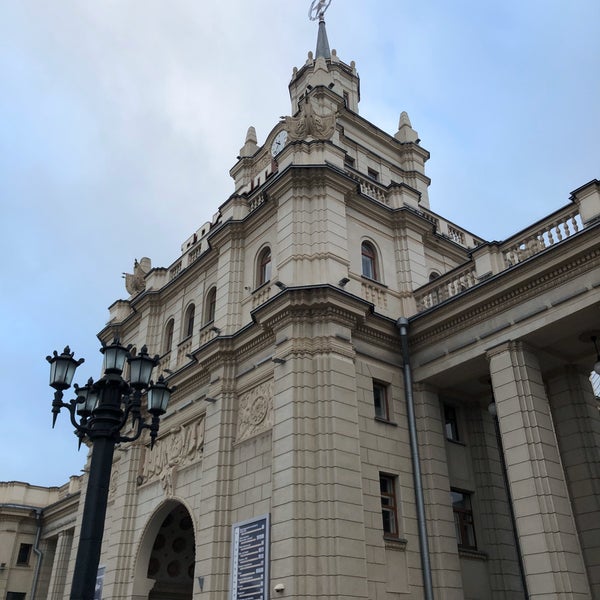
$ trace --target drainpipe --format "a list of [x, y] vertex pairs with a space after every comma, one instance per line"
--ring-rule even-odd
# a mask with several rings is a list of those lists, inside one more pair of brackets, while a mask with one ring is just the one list
[[399, 329], [403, 362], [403, 366], [409, 430], [414, 484], [421, 559], [423, 574], [423, 581], [426, 600], [434, 600], [432, 578], [426, 522], [418, 443], [414, 404], [411, 368], [408, 341], [408, 319], [402, 317], [397, 320], [396, 325]]
[[36, 523], [37, 527], [35, 541], [33, 546], [33, 550], [37, 557], [37, 560], [34, 573], [31, 591], [31, 599], [35, 600], [35, 595], [39, 579], [40, 570], [43, 557], [43, 553], [39, 548], [39, 544], [41, 536], [42, 526], [42, 521], [43, 509], [35, 506], [12, 503], [1, 503], [0, 508], [9, 508], [23, 510], [28, 510], [34, 512], [36, 516]]
[[42, 529], [42, 523], [43, 509], [37, 508], [39, 509], [35, 509], [37, 529], [33, 550], [37, 557], [37, 560], [34, 573], [31, 591], [31, 599], [36, 600], [36, 594], [41, 566], [43, 558], [43, 553], [39, 547]]

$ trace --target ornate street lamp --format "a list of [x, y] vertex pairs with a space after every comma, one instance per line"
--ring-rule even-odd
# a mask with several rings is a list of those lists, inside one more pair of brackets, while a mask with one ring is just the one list
[[[175, 388], [169, 388], [161, 375], [156, 383], [151, 382], [152, 371], [158, 362], [158, 356], [150, 357], [144, 345], [137, 356], [130, 353], [131, 346], [122, 346], [116, 338], [111, 345], [103, 345], [100, 351], [104, 354], [103, 375], [96, 383], [90, 378], [84, 387], [74, 386], [76, 397], [68, 402], [63, 402], [63, 394], [71, 385], [76, 369], [85, 359], [75, 359], [68, 345], [60, 355], [55, 350], [52, 357], [46, 357], [50, 365], [50, 385], [55, 391], [52, 405], [53, 427], [62, 408], [67, 408], [80, 445], [87, 438], [92, 444], [92, 453], [83, 516], [70, 598], [74, 600], [93, 600], [95, 589], [105, 520], [112, 463], [115, 443], [136, 441], [145, 429], [149, 429], [152, 449], [158, 433], [160, 416], [165, 413], [171, 393]], [[142, 396], [147, 393], [147, 411], [152, 417], [149, 424], [142, 415]], [[129, 382], [121, 376], [126, 362], [129, 362]], [[130, 435], [121, 435], [122, 430], [129, 422]]]

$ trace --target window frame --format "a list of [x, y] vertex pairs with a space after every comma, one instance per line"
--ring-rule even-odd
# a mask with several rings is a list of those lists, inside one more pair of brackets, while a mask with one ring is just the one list
[[19, 550], [17, 554], [16, 563], [14, 563], [18, 566], [29, 566], [33, 545], [29, 543], [20, 543]]
[[443, 402], [444, 434], [447, 441], [463, 444], [461, 432], [461, 428], [459, 425], [460, 420], [459, 417], [459, 411], [456, 406], [450, 403]]
[[[474, 493], [457, 488], [450, 488], [450, 498], [452, 505], [457, 542], [459, 549], [472, 550], [477, 551], [477, 541], [472, 498]], [[454, 495], [460, 495], [468, 506], [465, 507], [457, 506], [458, 503]]]
[[194, 331], [195, 311], [196, 308], [194, 303], [191, 303], [186, 310], [184, 321], [184, 328], [185, 326], [184, 335], [184, 339], [193, 336]]
[[378, 254], [376, 249], [372, 242], [365, 240], [361, 243], [361, 272], [362, 276], [374, 281], [380, 282], [380, 277], [378, 265]]
[[[384, 472], [379, 472], [379, 479], [380, 501], [383, 533], [385, 538], [399, 539], [398, 497], [397, 488], [398, 477]], [[385, 512], [392, 516], [391, 521], [384, 516]], [[388, 489], [384, 491], [383, 486], [384, 482], [389, 485]], [[386, 524], [391, 522], [392, 527], [393, 531], [388, 528]], [[384, 504], [384, 500], [388, 500], [388, 504]]]
[[272, 272], [272, 253], [270, 247], [266, 245], [259, 253], [257, 257], [257, 265], [256, 288], [260, 287], [271, 280]]
[[[379, 380], [374, 379], [372, 382], [373, 402], [375, 418], [381, 420], [388, 422], [390, 421], [389, 384]], [[380, 398], [378, 403], [378, 397], [377, 390], [380, 394]], [[381, 396], [383, 397], [383, 401], [381, 401]], [[378, 405], [380, 413], [378, 412]]]
[[173, 344], [174, 328], [175, 321], [173, 317], [169, 318], [165, 325], [163, 341], [163, 354], [167, 354], [171, 352], [173, 348]]
[[204, 321], [203, 325], [205, 326], [215, 321], [216, 307], [216, 296], [217, 290], [216, 286], [212, 286], [207, 293], [205, 299], [205, 308]]

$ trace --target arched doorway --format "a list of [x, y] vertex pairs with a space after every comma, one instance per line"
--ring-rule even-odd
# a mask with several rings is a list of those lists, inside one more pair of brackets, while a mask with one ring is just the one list
[[[180, 503], [172, 501], [162, 506], [153, 517], [145, 532], [136, 570], [137, 585], [133, 597], [137, 599], [142, 597], [148, 600], [192, 600], [195, 557], [195, 545], [193, 521], [187, 509]], [[142, 593], [142, 587], [147, 591]]]

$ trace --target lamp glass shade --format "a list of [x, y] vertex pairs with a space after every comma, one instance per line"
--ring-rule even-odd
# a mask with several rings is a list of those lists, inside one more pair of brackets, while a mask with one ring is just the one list
[[79, 404], [77, 412], [82, 415], [88, 415], [92, 413], [98, 405], [99, 397], [98, 392], [89, 384], [81, 388], [78, 388], [77, 392], [78, 399], [84, 401]]
[[137, 356], [131, 357], [128, 360], [130, 367], [130, 383], [132, 387], [139, 389], [147, 388], [149, 384], [153, 369], [156, 363], [154, 358], [151, 358], [146, 351], [145, 345]]
[[114, 341], [113, 344], [103, 347], [101, 350], [104, 356], [103, 371], [106, 373], [122, 373], [128, 354], [128, 348], [120, 345], [118, 341]]
[[152, 414], [158, 415], [162, 414], [166, 411], [170, 397], [171, 389], [167, 387], [162, 376], [161, 376], [156, 384], [151, 386], [148, 392], [148, 411]]
[[64, 352], [60, 355], [55, 354], [53, 358], [49, 360], [51, 366], [50, 371], [50, 386], [56, 389], [68, 389], [71, 385], [75, 372], [80, 362], [74, 359], [67, 346]]

